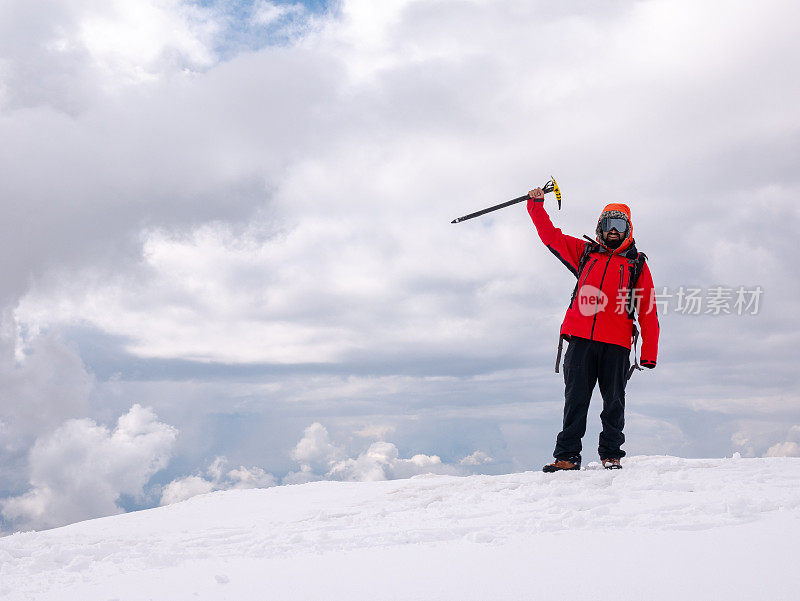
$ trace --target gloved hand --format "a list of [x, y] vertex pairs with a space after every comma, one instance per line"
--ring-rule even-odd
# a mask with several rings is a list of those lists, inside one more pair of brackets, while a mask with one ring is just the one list
[[653, 361], [649, 361], [641, 360], [641, 365], [646, 368], [651, 369], [655, 368], [657, 362]]

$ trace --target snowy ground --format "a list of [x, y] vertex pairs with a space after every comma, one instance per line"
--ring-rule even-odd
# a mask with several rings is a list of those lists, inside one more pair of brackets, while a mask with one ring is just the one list
[[595, 463], [580, 472], [547, 475], [540, 472], [474, 477], [425, 476], [404, 480], [354, 483], [324, 482], [256, 490], [217, 492], [162, 508], [89, 521], [49, 531], [20, 533], [0, 539], [0, 599], [107, 601], [207, 599], [254, 600], [512, 600], [535, 599], [582, 600], [800, 600], [800, 576], [797, 553], [800, 542], [800, 458], [686, 460], [667, 456], [626, 458], [622, 471], [604, 471]]

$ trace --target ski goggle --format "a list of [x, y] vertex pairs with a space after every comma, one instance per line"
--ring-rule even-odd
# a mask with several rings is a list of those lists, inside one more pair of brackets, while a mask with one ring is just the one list
[[601, 230], [604, 232], [608, 232], [615, 229], [621, 234], [626, 232], [628, 227], [628, 223], [625, 219], [617, 217], [606, 217], [601, 220]]

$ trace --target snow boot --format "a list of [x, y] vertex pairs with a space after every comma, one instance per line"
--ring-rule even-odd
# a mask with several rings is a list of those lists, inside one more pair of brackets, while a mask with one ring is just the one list
[[605, 469], [622, 469], [622, 467], [619, 458], [603, 458], [601, 460], [602, 464]]
[[555, 460], [554, 462], [543, 467], [543, 472], [550, 473], [559, 471], [574, 470], [580, 470], [580, 465], [581, 459], [579, 455]]

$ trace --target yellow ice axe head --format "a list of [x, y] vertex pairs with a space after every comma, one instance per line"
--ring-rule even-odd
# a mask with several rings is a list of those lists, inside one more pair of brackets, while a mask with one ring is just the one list
[[557, 183], [555, 179], [551, 176], [551, 180], [544, 185], [542, 189], [544, 193], [554, 192], [555, 194], [559, 211], [561, 208], [561, 193]]
[[554, 191], [556, 197], [559, 210], [561, 209], [561, 193], [557, 183], [555, 179], [551, 176], [551, 179], [553, 183], [553, 193]]

